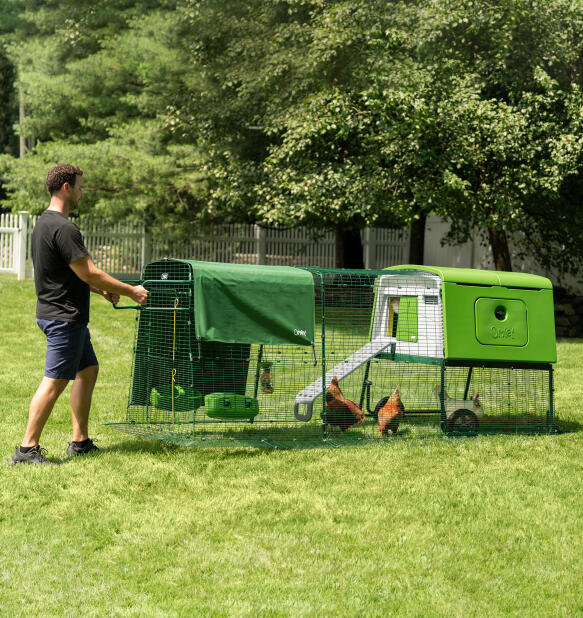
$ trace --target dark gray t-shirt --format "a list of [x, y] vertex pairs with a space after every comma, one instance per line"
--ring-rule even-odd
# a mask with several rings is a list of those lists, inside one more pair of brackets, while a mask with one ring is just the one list
[[73, 261], [89, 255], [78, 227], [60, 212], [47, 210], [38, 219], [32, 232], [32, 253], [37, 301], [36, 318], [70, 322], [89, 323], [89, 303], [90, 287], [80, 279], [68, 265]]

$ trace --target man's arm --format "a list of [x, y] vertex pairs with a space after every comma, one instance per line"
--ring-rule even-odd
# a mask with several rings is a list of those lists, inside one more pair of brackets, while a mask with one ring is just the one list
[[117, 295], [123, 295], [130, 298], [138, 304], [145, 305], [147, 300], [148, 292], [142, 285], [133, 286], [126, 284], [111, 276], [95, 266], [90, 257], [86, 256], [70, 262], [70, 267], [79, 278], [90, 286], [96, 292], [102, 291]]

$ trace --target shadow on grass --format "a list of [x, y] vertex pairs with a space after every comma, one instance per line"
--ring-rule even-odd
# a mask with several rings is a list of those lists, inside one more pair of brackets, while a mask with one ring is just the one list
[[481, 420], [479, 430], [444, 434], [440, 428], [439, 415], [427, 414], [407, 414], [396, 435], [380, 436], [376, 420], [368, 421], [366, 426], [356, 425], [343, 432], [336, 428], [330, 428], [325, 437], [315, 426], [263, 427], [255, 426], [251, 427], [246, 423], [239, 428], [229, 424], [216, 423], [194, 436], [190, 429], [184, 431], [182, 427], [156, 424], [108, 423], [108, 427], [134, 437], [104, 448], [103, 452], [122, 453], [144, 453], [159, 454], [181, 452], [197, 453], [214, 451], [212, 458], [226, 458], [249, 457], [280, 450], [336, 449], [346, 447], [394, 444], [398, 442], [422, 443], [483, 435], [522, 433], [526, 435], [577, 432], [583, 428], [580, 422], [558, 419], [556, 431], [548, 431], [546, 415], [529, 414], [489, 416]]
[[[162, 439], [149, 439], [139, 436], [132, 440], [126, 440], [100, 449], [101, 453], [139, 454], [146, 453], [155, 455], [156, 454], [172, 452], [188, 453], [193, 454], [204, 452], [211, 452], [211, 449], [199, 444], [191, 446], [195, 448], [190, 448], [182, 444], [175, 444], [167, 442]], [[271, 452], [275, 449], [269, 449], [253, 448], [243, 445], [227, 445], [220, 450], [219, 458], [231, 458], [245, 456], [245, 457], [256, 456]], [[212, 452], [219, 453], [217, 449]], [[219, 446], [210, 444], [209, 446]]]
[[559, 433], [572, 433], [579, 432], [583, 430], [583, 424], [576, 421], [566, 420], [560, 419], [556, 419], [556, 424], [560, 430]]

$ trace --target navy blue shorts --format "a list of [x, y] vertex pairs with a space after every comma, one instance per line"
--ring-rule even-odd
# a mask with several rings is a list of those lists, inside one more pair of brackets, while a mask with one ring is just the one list
[[47, 343], [45, 367], [45, 376], [49, 378], [74, 380], [78, 372], [90, 366], [99, 365], [92, 345], [89, 330], [86, 324], [79, 324], [53, 320], [37, 319], [37, 323], [47, 338]]

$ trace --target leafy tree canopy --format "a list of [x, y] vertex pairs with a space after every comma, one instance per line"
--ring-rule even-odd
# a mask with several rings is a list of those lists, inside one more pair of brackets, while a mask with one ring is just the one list
[[399, 226], [424, 221], [425, 214], [438, 213], [453, 223], [448, 242], [463, 242], [478, 228], [492, 247], [497, 268], [511, 268], [508, 234], [514, 234], [523, 253], [534, 254], [542, 264], [576, 272], [583, 262], [579, 204], [582, 137], [583, 4], [569, 0], [499, 0], [261, 0], [106, 0], [96, 3], [85, 0], [8, 0], [0, 20], [0, 36], [8, 59], [16, 67], [27, 118], [18, 129], [37, 140], [37, 148], [20, 161], [6, 155], [0, 159], [0, 171], [7, 180], [10, 207], [42, 209], [46, 201], [39, 181], [50, 164], [67, 161], [86, 167], [86, 208], [113, 218], [130, 216], [192, 225], [198, 222], [233, 220], [330, 228], [349, 233], [366, 225]]

